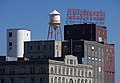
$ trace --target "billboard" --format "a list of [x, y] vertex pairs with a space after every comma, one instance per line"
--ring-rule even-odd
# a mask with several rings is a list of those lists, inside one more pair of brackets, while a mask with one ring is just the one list
[[67, 13], [67, 19], [66, 23], [69, 24], [75, 24], [88, 23], [92, 23], [99, 24], [103, 25], [105, 20], [105, 12], [101, 11], [103, 10], [98, 11], [94, 11], [83, 9], [84, 10], [80, 9], [72, 9], [68, 8]]

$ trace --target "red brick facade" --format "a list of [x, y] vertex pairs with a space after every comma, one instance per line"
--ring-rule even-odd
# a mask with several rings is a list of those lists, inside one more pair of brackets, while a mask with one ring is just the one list
[[104, 65], [105, 73], [104, 71], [105, 77], [105, 83], [115, 83], [115, 66], [114, 61], [115, 63], [114, 52], [114, 44], [106, 44], [105, 47], [105, 54], [104, 58], [105, 56], [104, 61]]

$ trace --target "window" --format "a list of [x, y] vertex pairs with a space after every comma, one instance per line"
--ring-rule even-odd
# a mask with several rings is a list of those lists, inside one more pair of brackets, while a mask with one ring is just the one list
[[90, 71], [89, 73], [89, 77], [92, 77], [92, 75]]
[[52, 45], [50, 45], [49, 49], [52, 50]]
[[94, 51], [94, 46], [92, 46], [92, 51]]
[[97, 60], [100, 62], [103, 60], [100, 58]]
[[108, 52], [109, 51], [107, 47], [106, 52]]
[[69, 63], [69, 59], [67, 59], [67, 65]]
[[58, 70], [59, 74], [61, 74], [61, 67], [59, 65]]
[[5, 83], [3, 77], [1, 80], [1, 83]]
[[87, 45], [85, 45], [85, 50], [87, 53]]
[[101, 67], [98, 67], [98, 71], [101, 72]]
[[63, 78], [62, 81], [62, 83], [65, 83], [65, 78]]
[[57, 74], [57, 66], [55, 66], [55, 74]]
[[12, 37], [12, 32], [9, 32], [9, 37]]
[[99, 36], [98, 41], [101, 42], [103, 41], [101, 36], [100, 38]]
[[66, 74], [69, 75], [69, 68], [66, 68]]
[[51, 77], [51, 83], [53, 83], [53, 77]]
[[20, 79], [20, 83], [25, 83], [25, 78], [21, 77]]
[[89, 53], [91, 51], [90, 46], [88, 47]]
[[10, 47], [10, 50], [12, 50], [12, 47]]
[[11, 78], [11, 83], [14, 83], [14, 80], [15, 79]]
[[74, 60], [70, 59], [70, 64], [73, 64], [73, 61]]
[[38, 49], [39, 51], [40, 47], [38, 44]]
[[49, 73], [53, 74], [53, 69], [52, 66], [50, 71], [52, 72]]
[[67, 31], [67, 35], [69, 35], [69, 31]]
[[33, 78], [31, 78], [31, 83], [35, 83], [35, 79]]
[[30, 72], [31, 74], [35, 73], [35, 67], [30, 67]]
[[45, 74], [46, 73], [46, 69], [44, 67], [40, 67], [39, 70], [40, 75], [41, 74]]
[[56, 45], [56, 50], [58, 50], [58, 45]]
[[71, 67], [70, 69], [70, 75], [74, 74], [73, 73], [73, 69]]
[[89, 55], [88, 59], [90, 60], [91, 58]]
[[40, 56], [38, 56], [38, 59], [40, 59]]
[[82, 69], [81, 74], [83, 77], [84, 75], [84, 71]]
[[46, 49], [46, 45], [44, 45], [44, 51]]
[[15, 70], [12, 68], [10, 68], [10, 74], [15, 74]]
[[71, 79], [70, 78], [69, 83], [73, 83], [73, 80]]
[[74, 60], [74, 64], [76, 64], [76, 60]]
[[91, 80], [89, 80], [89, 83], [91, 83]]
[[9, 42], [9, 46], [12, 46], [12, 42]]
[[92, 57], [92, 60], [94, 60], [94, 57]]
[[32, 59], [33, 59], [33, 56], [29, 57]]
[[112, 53], [112, 49], [110, 49], [110, 53]]
[[98, 48], [98, 52], [100, 55], [100, 48]]
[[19, 68], [20, 74], [24, 74], [25, 72], [25, 68], [23, 67], [21, 67]]
[[74, 74], [76, 77], [76, 68], [74, 68]]
[[66, 78], [66, 83], [68, 83], [68, 80]]
[[65, 74], [65, 67], [62, 67], [62, 74]]
[[80, 79], [79, 78], [77, 83], [80, 83]]
[[87, 79], [86, 78], [85, 83], [87, 83]]
[[45, 83], [45, 79], [44, 78], [40, 78], [40, 83]]
[[82, 78], [81, 83], [84, 83], [84, 80]]
[[59, 76], [58, 80], [58, 83], [61, 83], [61, 78]]
[[102, 34], [105, 35], [105, 31], [104, 30]]
[[98, 58], [96, 56], [95, 61], [98, 61]]
[[57, 56], [59, 56], [59, 51], [57, 51]]
[[28, 36], [28, 32], [26, 35]]
[[87, 77], [87, 69], [85, 72], [85, 76]]
[[0, 68], [0, 74], [5, 74], [5, 69], [4, 68]]
[[33, 50], [33, 46], [31, 46], [30, 49]]
[[54, 78], [54, 83], [57, 83], [57, 77]]

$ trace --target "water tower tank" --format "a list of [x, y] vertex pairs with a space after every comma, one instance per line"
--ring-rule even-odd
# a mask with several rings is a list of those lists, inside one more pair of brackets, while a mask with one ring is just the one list
[[50, 18], [50, 22], [49, 23], [52, 28], [57, 29], [60, 25], [61, 24], [60, 19], [60, 13], [57, 11], [55, 10], [53, 11], [49, 14]]

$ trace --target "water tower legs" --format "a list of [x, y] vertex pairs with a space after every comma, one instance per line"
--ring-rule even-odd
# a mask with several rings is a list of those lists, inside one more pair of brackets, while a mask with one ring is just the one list
[[49, 26], [48, 33], [47, 40], [62, 40], [62, 34], [61, 25], [60, 27], [55, 29]]

